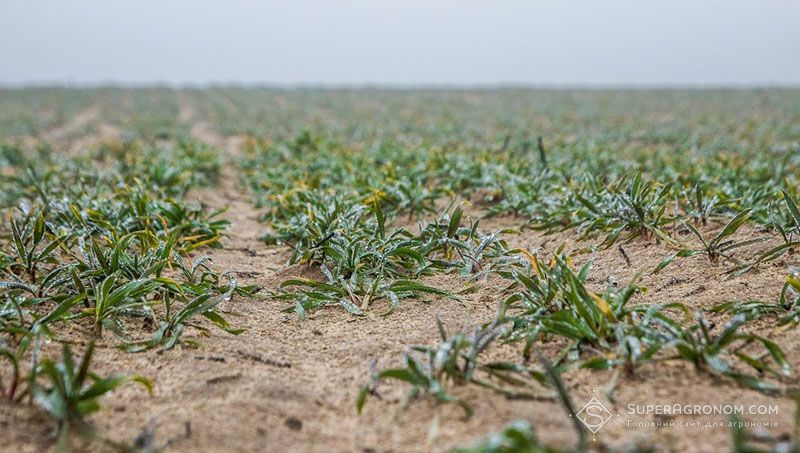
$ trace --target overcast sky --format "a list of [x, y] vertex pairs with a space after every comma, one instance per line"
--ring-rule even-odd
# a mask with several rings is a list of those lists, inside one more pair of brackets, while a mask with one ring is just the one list
[[466, 85], [524, 84], [541, 85], [708, 85], [800, 84], [800, 0], [483, 0], [284, 0], [0, 0], [0, 83], [156, 83], [190, 84], [219, 83], [390, 85], [447, 84]]

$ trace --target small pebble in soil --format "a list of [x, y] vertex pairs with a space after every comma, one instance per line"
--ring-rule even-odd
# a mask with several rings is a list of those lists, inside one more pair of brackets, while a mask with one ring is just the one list
[[302, 422], [296, 417], [288, 417], [285, 423], [288, 428], [294, 431], [298, 431], [302, 429]]

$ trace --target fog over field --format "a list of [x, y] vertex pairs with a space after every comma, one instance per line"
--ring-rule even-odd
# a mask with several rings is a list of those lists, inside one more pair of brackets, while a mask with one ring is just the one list
[[34, 83], [206, 84], [211, 83], [360, 85], [471, 85], [522, 84], [554, 86], [595, 85], [797, 85], [800, 81], [800, 60], [796, 58], [800, 37], [800, 2], [795, 0], [619, 1], [438, 1], [415, 0], [378, 2], [365, 0], [234, 1], [4, 0], [0, 6], [0, 26], [5, 32], [0, 44], [0, 84], [13, 86]]

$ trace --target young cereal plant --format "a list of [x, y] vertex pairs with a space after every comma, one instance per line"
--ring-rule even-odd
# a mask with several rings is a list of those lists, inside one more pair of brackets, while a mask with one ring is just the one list
[[680, 194], [682, 195], [679, 199], [679, 203], [684, 204], [683, 209], [694, 222], [704, 226], [708, 224], [708, 221], [722, 205], [718, 196], [711, 191], [712, 195], [709, 196], [701, 183], [697, 183], [689, 190]]
[[742, 302], [729, 302], [713, 307], [712, 311], [733, 314], [741, 314], [746, 316], [750, 319], [757, 319], [767, 315], [773, 314], [778, 315], [777, 324], [783, 330], [796, 326], [800, 321], [800, 278], [798, 278], [798, 271], [794, 268], [787, 277], [781, 292], [778, 303], [768, 303], [755, 300]]
[[63, 346], [61, 362], [56, 362], [48, 358], [42, 360], [33, 372], [32, 383], [32, 393], [37, 404], [47, 411], [57, 424], [58, 442], [58, 451], [65, 451], [69, 448], [70, 436], [72, 432], [88, 436], [93, 435], [93, 431], [85, 417], [100, 409], [99, 398], [126, 382], [135, 382], [141, 384], [152, 394], [153, 389], [150, 381], [140, 376], [118, 376], [103, 378], [90, 371], [90, 366], [95, 346], [91, 341], [77, 366], [68, 344]]
[[[729, 417], [729, 424], [731, 428], [731, 453], [753, 453], [784, 452], [797, 451], [800, 447], [797, 443], [797, 437], [786, 438], [782, 436], [774, 436], [767, 432], [759, 432], [761, 433], [750, 432], [745, 428], [747, 425], [738, 414], [734, 413]], [[796, 416], [794, 431], [798, 432], [798, 419]]]
[[697, 249], [683, 248], [674, 254], [664, 258], [654, 270], [653, 273], [659, 272], [666, 267], [677, 257], [689, 257], [697, 255], [706, 255], [711, 263], [717, 263], [720, 257], [738, 264], [740, 263], [730, 255], [730, 252], [738, 248], [745, 247], [763, 241], [763, 238], [757, 238], [741, 241], [727, 239], [737, 232], [749, 219], [751, 210], [747, 209], [740, 212], [725, 225], [725, 226], [715, 237], [708, 241], [704, 237], [695, 227], [690, 224], [686, 223], [685, 227], [698, 238], [703, 247]]
[[424, 248], [422, 242], [400, 227], [389, 233], [385, 227], [386, 218], [380, 208], [375, 206], [375, 231], [370, 231], [362, 227], [342, 228], [329, 234], [313, 248], [311, 254], [319, 265], [326, 282], [298, 278], [281, 282], [280, 291], [274, 297], [279, 300], [294, 301], [294, 307], [289, 307], [286, 311], [295, 311], [300, 318], [305, 318], [307, 311], [321, 308], [329, 304], [338, 304], [351, 314], [360, 315], [374, 302], [386, 300], [391, 304], [386, 314], [393, 312], [399, 304], [401, 299], [427, 294], [454, 297], [448, 292], [413, 280], [428, 269], [425, 257], [433, 252]]
[[[441, 403], [456, 403], [464, 410], [466, 417], [472, 416], [472, 408], [468, 403], [451, 394], [449, 387], [470, 383], [485, 387], [509, 396], [519, 396], [535, 397], [524, 390], [530, 390], [534, 381], [541, 383], [545, 381], [544, 375], [519, 365], [504, 362], [480, 363], [479, 357], [493, 341], [504, 334], [504, 328], [492, 323], [471, 333], [458, 332], [448, 337], [442, 322], [437, 318], [437, 325], [441, 341], [437, 346], [412, 346], [404, 355], [405, 366], [401, 368], [392, 368], [372, 373], [372, 381], [360, 389], [357, 401], [357, 409], [360, 414], [368, 395], [377, 395], [377, 386], [379, 382], [390, 379], [403, 381], [412, 386], [408, 400], [410, 401], [422, 395], [431, 396]], [[522, 394], [508, 387], [523, 388]], [[477, 374], [479, 372], [488, 376], [488, 380]]]
[[740, 264], [727, 272], [732, 277], [740, 276], [752, 270], [765, 263], [775, 261], [800, 244], [797, 239], [800, 238], [800, 212], [795, 201], [786, 191], [783, 191], [784, 201], [787, 207], [789, 220], [789, 227], [785, 227], [770, 214], [772, 226], [779, 231], [784, 241], [783, 243], [767, 250], [762, 253], [750, 262]]
[[570, 360], [577, 361], [581, 352], [592, 351], [594, 356], [581, 362], [579, 366], [595, 369], [606, 369], [622, 366], [631, 375], [637, 366], [656, 359], [657, 353], [670, 344], [670, 330], [681, 327], [668, 312], [675, 311], [688, 316], [688, 309], [680, 303], [630, 306], [631, 297], [641, 290], [634, 282], [619, 289], [610, 285], [600, 295], [585, 286], [591, 263], [584, 266], [577, 272], [573, 271], [568, 257], [557, 253], [549, 265], [542, 264], [534, 255], [524, 252], [530, 264], [529, 272], [514, 271], [509, 276], [519, 289], [504, 302], [500, 317], [512, 326], [509, 335], [510, 340], [523, 339], [527, 342], [522, 354], [528, 358], [534, 343], [544, 335], [551, 335], [571, 340], [566, 352]]
[[[360, 316], [365, 314], [364, 310], [372, 303], [382, 300], [389, 300], [390, 308], [383, 314], [388, 315], [398, 307], [401, 299], [418, 297], [423, 294], [430, 294], [453, 298], [452, 294], [446, 291], [411, 280], [402, 279], [394, 280], [380, 274], [370, 279], [360, 278], [354, 273], [350, 279], [342, 281], [340, 285], [331, 284], [308, 279], [292, 279], [282, 282], [280, 286], [281, 291], [274, 297], [279, 300], [295, 301], [294, 306], [286, 309], [287, 313], [293, 311], [301, 318], [305, 320], [307, 311], [319, 309], [333, 303], [338, 304], [351, 314]], [[285, 290], [292, 287], [300, 288], [292, 291]], [[332, 278], [329, 272], [328, 278]]]
[[117, 275], [111, 275], [100, 284], [95, 287], [91, 298], [94, 302], [94, 306], [83, 311], [83, 314], [94, 317], [94, 334], [98, 337], [102, 335], [103, 326], [115, 318], [128, 312], [138, 309], [144, 305], [144, 297], [150, 294], [162, 285], [154, 279], [143, 279], [124, 282], [119, 282]]
[[572, 190], [581, 208], [577, 212], [580, 227], [586, 236], [597, 231], [605, 232], [606, 236], [601, 245], [609, 248], [617, 241], [623, 232], [630, 231], [635, 235], [654, 236], [668, 243], [674, 243], [662, 228], [671, 220], [665, 214], [667, 197], [673, 184], [666, 184], [659, 188], [656, 183], [643, 181], [641, 174], [637, 174], [629, 183], [625, 177], [609, 188], [599, 188], [594, 181], [582, 190]]
[[13, 280], [3, 286], [15, 285], [32, 293], [39, 293], [36, 285], [40, 283], [38, 271], [44, 266], [56, 263], [56, 252], [64, 238], [58, 238], [48, 239], [47, 229], [43, 212], [35, 216], [31, 214], [26, 217], [20, 225], [16, 218], [11, 220], [11, 231], [13, 247], [13, 255], [6, 255], [5, 264], [0, 271]]
[[435, 213], [434, 201], [441, 196], [436, 190], [429, 189], [423, 180], [404, 177], [396, 182], [383, 188], [382, 192], [386, 194], [386, 201], [393, 212], [401, 213], [407, 212], [410, 219], [428, 213]]
[[657, 360], [660, 352], [672, 346], [672, 338], [669, 331], [681, 328], [678, 322], [667, 314], [667, 310], [673, 310], [681, 313], [690, 318], [689, 308], [676, 302], [664, 305], [656, 305], [636, 307], [631, 313], [628, 322], [621, 322], [616, 324], [613, 350], [605, 354], [593, 357], [581, 363], [582, 368], [599, 369], [609, 369], [621, 366], [629, 376], [634, 376], [637, 367], [643, 364]]
[[[179, 254], [174, 252], [173, 257], [175, 266], [181, 271], [183, 277], [183, 281], [179, 282], [172, 280], [161, 279], [162, 282], [166, 282], [179, 292], [199, 296], [205, 293], [224, 293], [229, 287], [222, 284], [220, 279], [225, 275], [233, 275], [233, 273], [221, 275], [210, 268], [208, 265], [212, 260], [208, 257], [201, 257], [194, 260], [190, 267]], [[234, 291], [236, 295], [245, 296], [252, 296], [260, 290], [259, 286], [253, 285], [242, 286], [237, 284]]]
[[[491, 435], [483, 441], [472, 447], [455, 449], [453, 453], [515, 453], [519, 452], [534, 453], [558, 453], [581, 452], [587, 451], [587, 431], [578, 419], [572, 416], [574, 430], [577, 434], [577, 443], [573, 448], [549, 446], [541, 441], [537, 436], [533, 428], [528, 422], [522, 421], [512, 422], [501, 431]], [[561, 404], [567, 413], [571, 415], [576, 413], [572, 400], [556, 368], [542, 358], [548, 380], [556, 390]]]
[[779, 301], [780, 307], [788, 313], [777, 320], [780, 325], [788, 325], [786, 324], [797, 325], [800, 321], [800, 271], [794, 269], [786, 279], [786, 281], [782, 289]]
[[[756, 370], [760, 374], [769, 374], [779, 377], [791, 375], [791, 368], [784, 354], [778, 345], [769, 339], [754, 334], [742, 333], [738, 331], [747, 321], [747, 317], [742, 314], [735, 315], [729, 322], [725, 324], [719, 334], [712, 334], [713, 326], [706, 320], [700, 310], [696, 314], [696, 322], [687, 328], [673, 328], [673, 343], [677, 354], [674, 358], [692, 362], [698, 370], [730, 378], [747, 387], [764, 392], [771, 392], [777, 390], [774, 386], [757, 377], [743, 373], [737, 370], [734, 364], [738, 362]], [[751, 345], [761, 345], [763, 349], [758, 355], [752, 355], [744, 350]], [[770, 361], [779, 368], [774, 368]]]
[[786, 243], [793, 242], [795, 238], [800, 237], [800, 210], [794, 198], [785, 190], [782, 191], [784, 202], [788, 212], [788, 221], [785, 221], [783, 225], [775, 219], [772, 220], [773, 225], [777, 228]]
[[495, 265], [501, 265], [502, 258], [506, 257], [508, 249], [507, 244], [501, 239], [501, 235], [511, 230], [504, 230], [488, 234], [483, 234], [478, 230], [479, 222], [470, 220], [470, 224], [466, 227], [461, 225], [463, 212], [460, 207], [445, 215], [420, 227], [421, 232], [418, 238], [423, 244], [419, 248], [420, 254], [426, 257], [434, 269], [441, 270], [458, 269], [463, 277], [469, 277], [474, 280], [489, 273]]
[[[179, 308], [174, 303], [183, 299], [179, 285], [177, 289], [179, 294], [164, 293], [162, 301], [164, 309], [163, 317], [159, 322], [159, 327], [153, 334], [150, 340], [139, 342], [130, 342], [122, 346], [122, 349], [131, 352], [139, 352], [161, 346], [165, 349], [171, 349], [178, 343], [186, 327], [191, 326], [204, 332], [205, 328], [191, 321], [194, 316], [203, 316], [225, 332], [235, 335], [241, 334], [244, 330], [231, 328], [230, 324], [222, 317], [216, 309], [219, 304], [230, 299], [236, 292], [239, 282], [230, 274], [226, 274], [229, 279], [229, 287], [224, 293], [218, 294], [210, 291], [193, 298]], [[175, 285], [174, 281], [161, 278], [161, 282], [168, 286]], [[186, 340], [189, 345], [193, 343]]]
[[563, 255], [556, 255], [548, 266], [541, 265], [535, 257], [531, 256], [533, 273], [527, 274], [515, 271], [512, 278], [518, 282], [520, 290], [506, 300], [504, 310], [522, 309], [522, 313], [516, 317], [508, 318], [515, 323], [515, 332], [527, 325], [530, 331], [527, 335], [529, 343], [535, 340], [539, 334], [553, 334], [588, 344], [605, 348], [609, 347], [608, 341], [614, 338], [615, 323], [628, 315], [627, 302], [640, 289], [632, 284], [621, 291], [609, 289], [602, 295], [597, 294], [585, 286], [585, 281], [591, 268], [591, 262], [586, 264], [577, 273], [570, 267], [571, 259]]

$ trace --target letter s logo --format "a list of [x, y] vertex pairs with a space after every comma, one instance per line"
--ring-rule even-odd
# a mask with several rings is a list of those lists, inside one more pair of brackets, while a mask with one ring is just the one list
[[[605, 420], [603, 416], [604, 408], [597, 404], [593, 404], [585, 407], [585, 412], [587, 416], [583, 418], [584, 423], [591, 428], [598, 428], [603, 425]], [[591, 423], [587, 418], [592, 418], [593, 420]]]
[[592, 398], [575, 416], [590, 430], [594, 433], [597, 433], [613, 416], [597, 398]]

